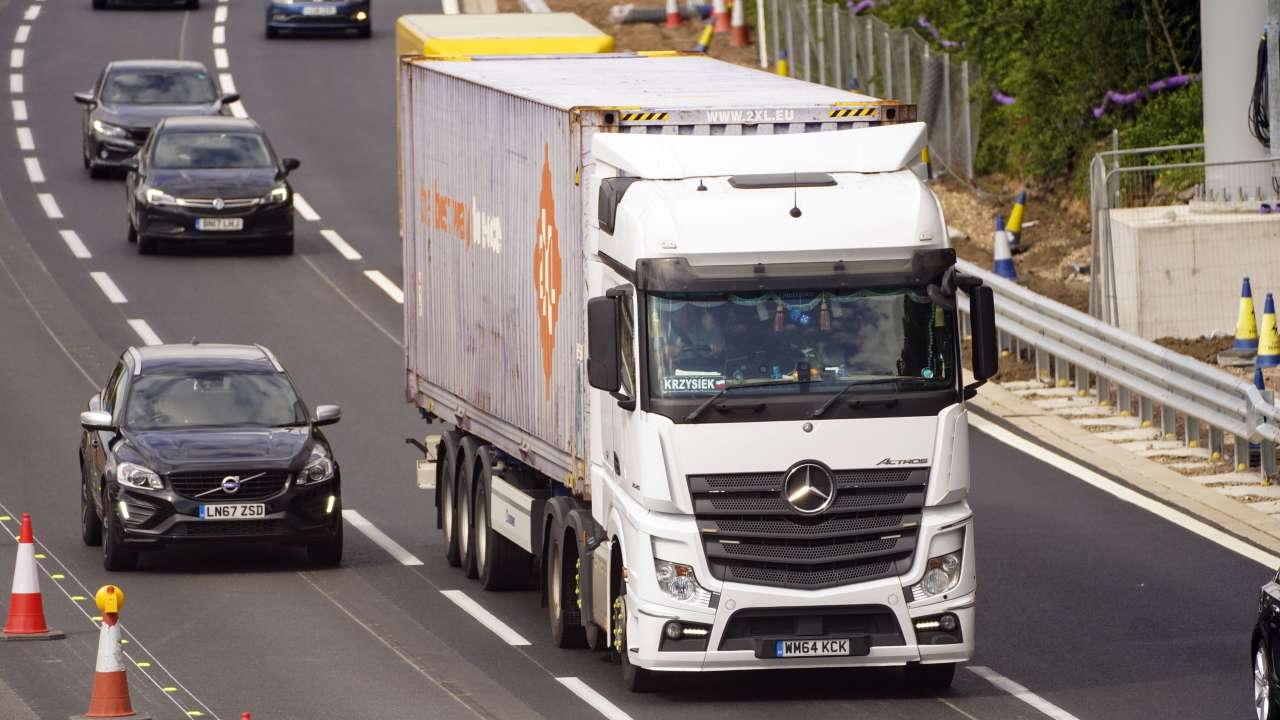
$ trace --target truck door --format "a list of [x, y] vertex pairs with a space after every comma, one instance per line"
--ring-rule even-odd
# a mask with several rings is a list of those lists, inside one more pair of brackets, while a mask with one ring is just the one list
[[630, 487], [630, 481], [624, 477], [623, 469], [627, 460], [627, 442], [630, 422], [637, 402], [637, 368], [635, 293], [631, 285], [621, 285], [608, 290], [607, 295], [618, 299], [621, 317], [620, 329], [621, 335], [619, 346], [620, 350], [621, 386], [615, 396], [618, 402], [608, 403], [602, 410], [602, 423], [605, 464], [624, 487]]

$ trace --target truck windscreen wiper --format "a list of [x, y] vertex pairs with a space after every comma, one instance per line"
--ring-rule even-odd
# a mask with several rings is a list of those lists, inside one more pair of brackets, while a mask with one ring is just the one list
[[808, 384], [811, 380], [782, 380], [757, 383], [745, 383], [726, 386], [714, 395], [711, 396], [688, 414], [685, 418], [686, 422], [694, 422], [705, 410], [731, 390], [746, 388], [755, 388], [790, 385]]
[[853, 387], [887, 383], [903, 383], [908, 381], [923, 382], [927, 383], [933, 380], [915, 376], [886, 376], [875, 378], [868, 378], [849, 382], [842, 388], [833, 394], [819, 407], [810, 413], [811, 417], [816, 419], [823, 415]]

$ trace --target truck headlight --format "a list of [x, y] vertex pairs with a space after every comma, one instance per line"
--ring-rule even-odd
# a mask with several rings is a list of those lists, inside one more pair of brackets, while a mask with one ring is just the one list
[[144, 489], [159, 490], [163, 488], [163, 484], [157, 473], [143, 466], [122, 461], [116, 468], [116, 479], [118, 483], [130, 487]]
[[655, 558], [655, 575], [660, 589], [673, 600], [701, 607], [710, 607], [713, 594], [698, 584], [694, 570], [691, 566], [667, 561]]
[[267, 204], [278, 204], [286, 202], [289, 198], [289, 191], [287, 186], [283, 183], [274, 187], [269, 193], [264, 196], [263, 202]]
[[177, 201], [174, 197], [163, 191], [152, 187], [146, 187], [143, 191], [143, 196], [146, 204], [153, 205], [176, 205]]
[[962, 566], [962, 550], [957, 550], [946, 554], [930, 558], [927, 564], [925, 574], [920, 582], [910, 588], [912, 601], [917, 601], [942, 595], [951, 591], [960, 583]]
[[323, 482], [331, 479], [334, 474], [334, 465], [327, 451], [321, 445], [316, 445], [312, 449], [307, 465], [298, 474], [296, 484], [300, 486]]
[[127, 131], [123, 128], [95, 119], [92, 123], [92, 127], [96, 133], [102, 136], [118, 138], [127, 136]]

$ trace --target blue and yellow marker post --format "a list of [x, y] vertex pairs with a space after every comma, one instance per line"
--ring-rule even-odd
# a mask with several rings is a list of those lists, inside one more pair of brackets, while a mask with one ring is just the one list
[[1261, 331], [1258, 342], [1258, 350], [1256, 360], [1256, 367], [1261, 368], [1280, 366], [1280, 335], [1277, 330], [1277, 321], [1274, 301], [1271, 293], [1266, 293]]

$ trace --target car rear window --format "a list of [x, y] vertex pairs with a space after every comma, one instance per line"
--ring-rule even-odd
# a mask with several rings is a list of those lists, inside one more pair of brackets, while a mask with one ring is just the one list
[[178, 71], [166, 69], [148, 70], [118, 70], [111, 73], [105, 82], [101, 95], [101, 101], [111, 104], [168, 104], [181, 105], [212, 104], [218, 96], [210, 76], [204, 71]]
[[155, 139], [153, 167], [166, 169], [264, 168], [273, 167], [271, 155], [262, 136], [252, 132], [164, 132]]

